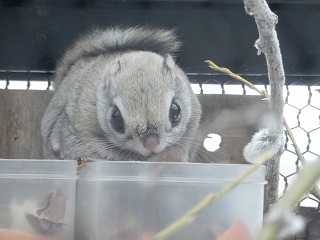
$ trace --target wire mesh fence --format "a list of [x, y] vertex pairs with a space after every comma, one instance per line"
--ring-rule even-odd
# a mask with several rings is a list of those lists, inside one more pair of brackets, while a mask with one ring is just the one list
[[29, 71], [16, 71], [0, 70], [0, 89], [29, 90], [53, 90], [52, 81], [52, 76], [54, 72], [52, 71], [43, 71], [39, 70], [39, 71], [35, 70]]
[[[284, 92], [285, 102], [284, 113], [288, 124], [297, 141], [297, 143], [304, 157], [307, 162], [311, 162], [320, 157], [320, 76], [316, 75], [309, 75], [305, 76], [297, 75], [290, 75], [286, 77], [286, 83]], [[188, 73], [194, 92], [198, 94], [225, 94], [248, 95], [258, 95], [260, 94], [226, 75], [214, 73], [210, 74]], [[52, 77], [54, 72], [40, 71], [0, 71], [0, 89], [41, 90], [53, 90], [53, 86]], [[285, 140], [284, 151], [280, 163], [280, 178], [279, 187], [280, 195], [284, 193], [301, 168], [301, 164], [293, 146], [285, 130]], [[241, 76], [262, 89], [269, 90], [267, 74], [248, 74]], [[301, 206], [310, 206], [315, 207], [320, 211], [320, 201], [309, 193], [300, 203]]]

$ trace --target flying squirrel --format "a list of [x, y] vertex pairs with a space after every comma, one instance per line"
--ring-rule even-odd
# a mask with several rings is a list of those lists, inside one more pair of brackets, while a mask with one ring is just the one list
[[103, 30], [95, 30], [80, 39], [67, 51], [57, 67], [54, 81], [56, 91], [49, 104], [42, 119], [41, 128], [45, 158], [74, 159], [79, 157], [117, 161], [193, 161], [199, 144], [199, 123], [201, 116], [201, 107], [197, 97], [193, 92], [186, 74], [175, 62], [173, 56], [181, 44], [176, 35], [174, 30], [156, 29], [141, 27], [122, 28], [116, 27]]

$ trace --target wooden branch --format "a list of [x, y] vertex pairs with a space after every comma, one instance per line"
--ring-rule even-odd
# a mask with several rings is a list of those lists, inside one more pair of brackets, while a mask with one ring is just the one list
[[270, 124], [268, 129], [270, 135], [277, 134], [283, 131], [283, 111], [284, 105], [283, 92], [283, 88], [285, 81], [285, 77], [279, 43], [276, 32], [275, 27], [278, 21], [278, 17], [270, 10], [265, 0], [244, 0], [245, 5], [245, 9], [248, 14], [254, 16], [257, 26], [259, 34], [259, 39], [255, 42], [255, 46], [258, 50], [258, 54], [264, 53], [266, 60], [268, 69], [268, 73], [270, 88], [270, 108], [274, 116], [274, 121]]
[[[259, 37], [254, 46], [258, 49], [258, 54], [264, 53], [267, 63], [270, 88], [270, 96], [269, 100], [272, 117], [268, 127], [268, 132], [269, 136], [280, 136], [283, 132], [283, 111], [284, 107], [283, 90], [283, 86], [285, 82], [285, 77], [279, 43], [275, 29], [278, 19], [276, 15], [270, 10], [265, 0], [244, 0], [245, 8], [246, 12], [250, 15], [253, 15], [259, 32]], [[278, 200], [278, 195], [279, 162], [282, 150], [281, 148], [277, 154], [267, 162], [267, 179], [269, 183], [272, 183], [272, 188], [268, 192], [269, 196], [267, 201], [268, 205], [273, 204]]]

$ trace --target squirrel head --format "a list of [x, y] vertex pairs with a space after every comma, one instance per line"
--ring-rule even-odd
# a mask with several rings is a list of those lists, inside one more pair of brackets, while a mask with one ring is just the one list
[[[129, 150], [130, 152], [134, 152], [146, 157], [159, 153], [173, 145], [178, 143], [183, 142], [183, 136], [188, 129], [189, 122], [199, 120], [201, 111], [196, 100], [187, 77], [184, 73], [175, 63], [172, 57], [168, 54], [162, 56], [155, 53], [142, 51], [140, 52], [130, 52], [120, 55], [117, 59], [113, 59], [112, 67], [107, 69], [105, 79], [97, 93], [97, 108], [99, 124], [110, 142], [121, 149]], [[199, 107], [197, 116], [193, 119], [193, 111], [192, 109], [195, 105]]]

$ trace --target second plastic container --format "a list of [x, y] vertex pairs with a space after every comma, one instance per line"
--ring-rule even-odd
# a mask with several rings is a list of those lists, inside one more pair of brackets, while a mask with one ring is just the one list
[[[76, 225], [76, 240], [99, 240], [103, 239], [112, 240], [141, 240], [161, 230], [185, 213], [206, 196], [211, 193], [216, 193], [245, 171], [250, 165], [173, 163], [121, 162], [99, 162], [88, 162], [80, 172], [80, 178], [77, 186]], [[215, 236], [224, 231], [239, 220], [246, 224], [252, 234], [261, 228], [263, 215], [263, 197], [265, 168], [261, 167], [244, 181], [235, 189], [203, 212], [188, 226], [175, 234], [169, 239], [182, 240], [213, 240]]]

